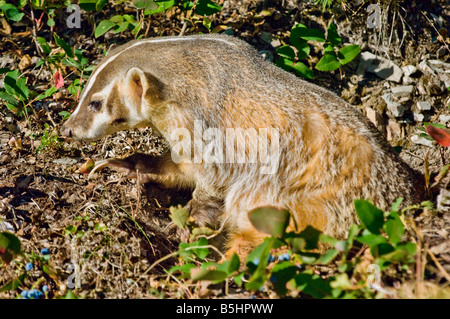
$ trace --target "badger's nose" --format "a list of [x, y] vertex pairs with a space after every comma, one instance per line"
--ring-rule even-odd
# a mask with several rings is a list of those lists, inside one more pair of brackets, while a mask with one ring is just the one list
[[72, 130], [71, 128], [64, 125], [61, 127], [60, 134], [63, 136], [68, 137], [72, 137]]

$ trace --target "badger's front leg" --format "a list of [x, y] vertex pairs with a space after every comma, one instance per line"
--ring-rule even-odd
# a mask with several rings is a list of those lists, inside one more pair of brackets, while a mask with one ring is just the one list
[[184, 208], [188, 210], [198, 226], [204, 227], [219, 228], [222, 216], [224, 211], [224, 200], [219, 196], [215, 194], [212, 194], [198, 186], [193, 193], [193, 197], [187, 204]]
[[145, 183], [145, 182], [154, 181], [162, 184], [169, 188], [180, 186], [193, 189], [196, 186], [194, 182], [186, 177], [179, 168], [176, 163], [173, 162], [170, 155], [170, 151], [167, 151], [161, 155], [149, 155], [141, 153], [136, 153], [123, 159], [112, 158], [97, 162], [90, 174], [91, 175], [101, 168], [108, 167], [117, 169], [126, 173], [128, 178], [137, 178], [139, 173], [140, 180]]
[[[193, 189], [193, 198], [187, 203], [185, 207], [198, 225], [202, 227], [207, 226], [213, 228], [219, 228], [220, 218], [224, 211], [223, 206], [224, 200], [217, 195], [211, 193], [199, 186], [195, 187], [195, 183], [186, 178], [185, 176], [175, 163], [171, 159], [170, 152], [167, 152], [160, 156], [156, 156], [139, 153], [136, 153], [124, 159], [107, 159], [97, 163], [91, 173], [91, 174], [104, 167], [109, 167], [121, 170], [126, 173], [128, 178], [137, 178], [140, 174], [140, 180], [145, 183], [151, 181], [159, 182], [167, 187], [175, 187], [184, 186]], [[181, 236], [184, 240], [189, 234], [189, 232], [181, 232]]]

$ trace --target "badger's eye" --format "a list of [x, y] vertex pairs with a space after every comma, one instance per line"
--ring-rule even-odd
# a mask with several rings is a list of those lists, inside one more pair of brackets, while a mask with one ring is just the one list
[[96, 112], [100, 110], [102, 105], [100, 101], [91, 101], [90, 105], [89, 103], [89, 107], [92, 111]]

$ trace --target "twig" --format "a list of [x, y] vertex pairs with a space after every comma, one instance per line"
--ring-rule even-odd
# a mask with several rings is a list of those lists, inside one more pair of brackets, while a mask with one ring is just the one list
[[426, 253], [430, 256], [433, 261], [438, 269], [442, 272], [443, 277], [449, 282], [450, 282], [450, 276], [446, 270], [444, 269], [435, 256], [429, 249], [426, 249]]
[[[436, 28], [432, 22], [422, 10], [421, 11], [421, 12], [433, 28], [440, 37], [440, 34], [438, 30]], [[449, 47], [446, 43], [445, 41], [442, 41], [444, 45], [450, 53], [450, 49]]]
[[32, 31], [32, 37], [36, 47], [37, 52], [42, 58], [43, 50], [37, 40], [36, 23], [32, 6], [30, 6], [30, 10], [31, 18], [33, 26]]

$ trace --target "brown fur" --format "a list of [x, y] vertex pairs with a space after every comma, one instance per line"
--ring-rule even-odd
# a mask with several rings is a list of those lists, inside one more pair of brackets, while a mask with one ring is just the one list
[[[228, 255], [236, 251], [243, 257], [265, 237], [256, 231], [247, 218], [248, 212], [258, 207], [269, 206], [289, 209], [299, 230], [311, 225], [333, 236], [344, 237], [348, 227], [357, 221], [352, 200], [359, 198], [370, 199], [382, 209], [387, 209], [399, 197], [403, 197], [405, 205], [419, 201], [423, 190], [421, 177], [404, 163], [365, 116], [331, 92], [296, 77], [263, 60], [252, 47], [235, 38], [217, 35], [205, 35], [188, 37], [133, 41], [112, 51], [91, 76], [76, 114], [67, 121], [62, 130], [63, 134], [82, 139], [98, 138], [114, 131], [146, 124], [160, 132], [174, 148], [175, 142], [171, 140], [171, 133], [178, 128], [184, 128], [194, 137], [195, 120], [200, 120], [204, 129], [217, 128], [225, 137], [228, 127], [257, 131], [261, 128], [272, 128], [278, 131], [280, 153], [278, 170], [273, 174], [260, 174], [261, 163], [196, 163], [187, 158], [181, 163], [175, 163], [167, 156], [162, 160], [140, 159], [142, 166], [158, 167], [157, 171], [151, 170], [149, 177], [162, 181], [187, 183], [195, 186], [194, 198], [188, 207], [202, 224], [226, 223], [229, 233]], [[111, 128], [109, 124], [100, 125], [100, 120], [109, 116], [92, 114], [87, 106], [95, 92], [106, 92], [113, 81], [119, 88], [120, 99], [115, 99], [112, 117], [116, 117], [121, 107], [129, 112], [128, 127]], [[243, 150], [247, 157], [258, 146], [258, 140], [252, 137], [244, 142], [235, 142], [235, 150]], [[269, 144], [273, 146], [277, 138], [271, 130], [268, 136]], [[94, 124], [95, 129], [86, 128], [86, 122]]]

